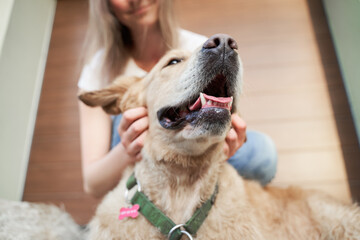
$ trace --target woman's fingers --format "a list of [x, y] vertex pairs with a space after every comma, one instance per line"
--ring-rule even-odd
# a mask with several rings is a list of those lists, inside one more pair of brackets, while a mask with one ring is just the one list
[[235, 153], [240, 146], [237, 146], [240, 144], [238, 144], [239, 142], [237, 132], [232, 128], [231, 128], [225, 139], [228, 147], [228, 151], [227, 156], [230, 157]]
[[135, 158], [135, 162], [138, 162], [142, 160], [142, 156], [140, 151], [136, 156]]
[[148, 117], [147, 116], [139, 119], [132, 123], [126, 131], [122, 134], [121, 139], [122, 144], [127, 148], [129, 145], [133, 144], [133, 141], [136, 141], [137, 138], [148, 129], [149, 123]]
[[135, 139], [126, 147], [125, 148], [127, 152], [128, 155], [136, 158], [136, 161], [141, 160], [141, 158], [139, 159], [139, 157], [138, 155], [140, 154], [142, 147], [143, 149], [145, 139], [147, 132], [148, 131], [145, 131], [142, 133]]
[[226, 160], [231, 157], [230, 153], [230, 149], [228, 144], [225, 140], [225, 142], [223, 150], [225, 154], [227, 157], [227, 159]]
[[123, 134], [123, 133], [127, 131], [127, 130], [135, 121], [139, 119], [147, 116], [147, 109], [144, 107], [138, 107], [140, 108], [136, 108], [130, 109], [124, 112], [118, 128], [118, 131], [121, 138]]
[[140, 154], [142, 147], [143, 149], [145, 139], [149, 125], [149, 120], [147, 114], [147, 109], [143, 107], [131, 109], [124, 112], [118, 128], [118, 131], [121, 139], [121, 143], [132, 162], [136, 162], [141, 160], [141, 154]]
[[238, 140], [240, 145], [239, 148], [246, 140], [246, 130], [247, 126], [245, 121], [238, 115], [236, 114], [232, 114], [232, 126], [236, 133], [238, 137]]
[[118, 128], [118, 132], [120, 136], [122, 144], [123, 144], [125, 148], [133, 141], [145, 131], [148, 129], [149, 123], [148, 117], [147, 114], [147, 109], [143, 107], [139, 107], [141, 108], [136, 108], [125, 111], [123, 115]]
[[225, 154], [229, 157], [233, 156], [237, 150], [241, 147], [246, 140], [246, 124], [245, 122], [241, 117], [236, 114], [232, 114], [231, 118], [232, 122], [232, 127], [226, 136], [224, 150]]

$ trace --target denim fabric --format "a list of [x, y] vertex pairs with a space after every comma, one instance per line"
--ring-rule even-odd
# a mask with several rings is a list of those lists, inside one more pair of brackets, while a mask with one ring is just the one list
[[265, 185], [271, 181], [274, 177], [276, 173], [277, 167], [277, 151], [274, 143], [270, 137], [262, 133], [255, 131], [251, 130], [247, 130], [246, 134], [247, 136], [247, 141], [243, 145], [228, 161], [238, 172], [241, 176], [247, 179], [257, 180], [263, 185]]
[[120, 115], [112, 116], [112, 128], [111, 145], [111, 149], [117, 145], [121, 140], [118, 131], [118, 127], [120, 123], [122, 116], [122, 114], [118, 114]]
[[[228, 161], [238, 172], [241, 176], [247, 179], [257, 180], [263, 185], [265, 185], [271, 181], [274, 177], [276, 173], [277, 167], [277, 153], [275, 145], [270, 137], [262, 133], [255, 131], [251, 130], [247, 130], [247, 141], [243, 145]], [[113, 121], [112, 130], [112, 134], [111, 149], [115, 146], [121, 141], [117, 129], [119, 125], [122, 115], [112, 116]]]

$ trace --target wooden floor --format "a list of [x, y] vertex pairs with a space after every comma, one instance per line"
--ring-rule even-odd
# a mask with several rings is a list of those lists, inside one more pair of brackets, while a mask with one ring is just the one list
[[[279, 154], [278, 172], [272, 184], [283, 186], [294, 184], [309, 188], [321, 189], [343, 200], [360, 200], [360, 152], [337, 60], [326, 20], [320, 0], [249, 0], [178, 0], [176, 5], [182, 27], [208, 36], [219, 32], [231, 34], [237, 41], [244, 66], [244, 93], [241, 106], [242, 116], [247, 122], [249, 128], [267, 133], [275, 141]], [[84, 224], [90, 219], [98, 201], [85, 195], [82, 190], [78, 119], [76, 94], [79, 69], [78, 61], [87, 22], [87, 0], [58, 0], [56, 15], [36, 125], [23, 200], [27, 201], [50, 202], [64, 206], [73, 216], [78, 223]]]

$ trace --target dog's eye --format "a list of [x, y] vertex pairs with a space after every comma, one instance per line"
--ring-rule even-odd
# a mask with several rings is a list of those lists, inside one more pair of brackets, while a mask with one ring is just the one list
[[183, 60], [178, 58], [174, 58], [170, 60], [165, 67], [172, 65], [174, 65], [181, 62]]

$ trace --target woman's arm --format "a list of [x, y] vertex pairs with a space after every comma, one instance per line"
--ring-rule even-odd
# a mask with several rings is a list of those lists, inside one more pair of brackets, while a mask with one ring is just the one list
[[[83, 103], [79, 101], [80, 125], [80, 137], [81, 143], [82, 165], [83, 183], [85, 192], [97, 197], [101, 197], [116, 186], [120, 179], [126, 167], [139, 159], [129, 154], [123, 144], [119, 144], [110, 150], [111, 128], [112, 124], [110, 116], [105, 113], [100, 107], [93, 108], [87, 106]], [[141, 141], [132, 138], [134, 145]], [[132, 125], [131, 123], [127, 123], [128, 127]]]

